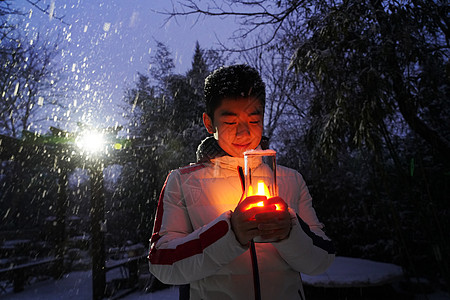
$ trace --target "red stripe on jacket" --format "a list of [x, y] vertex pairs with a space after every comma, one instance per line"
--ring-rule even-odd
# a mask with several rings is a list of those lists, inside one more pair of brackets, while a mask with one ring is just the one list
[[156, 249], [156, 244], [161, 237], [159, 234], [161, 228], [164, 209], [164, 205], [163, 200], [166, 186], [170, 173], [164, 184], [159, 198], [153, 234], [150, 240], [151, 248], [148, 258], [151, 263], [156, 264], [169, 265], [191, 256], [202, 253], [204, 249], [218, 240], [228, 232], [228, 223], [225, 221], [221, 221], [211, 227], [204, 232], [200, 234], [198, 238], [179, 245], [174, 249]]
[[201, 254], [207, 247], [215, 242], [225, 235], [228, 231], [228, 223], [225, 221], [220, 221], [199, 235], [199, 238], [189, 241], [183, 244], [178, 245], [175, 249], [160, 249], [158, 250], [154, 247], [152, 247], [149, 258], [152, 264], [166, 265], [170, 265], [180, 260], [193, 256], [197, 254]]
[[180, 173], [180, 174], [184, 175], [189, 174], [198, 170], [202, 169], [206, 167], [204, 164], [193, 164], [195, 165], [190, 165], [179, 169]]
[[[161, 228], [162, 219], [163, 213], [163, 201], [165, 190], [165, 188], [170, 174], [170, 172], [165, 181], [161, 192], [159, 198], [158, 202], [157, 209], [156, 217], [153, 230], [154, 234], [152, 236], [150, 240], [150, 244], [152, 248], [160, 238], [159, 232]], [[148, 258], [150, 259], [151, 253], [150, 251]]]
[[167, 177], [160, 194], [159, 193], [158, 206], [156, 209], [156, 216], [155, 223], [153, 226], [153, 230], [154, 234], [153, 234], [151, 239], [150, 240], [150, 245], [152, 245], [158, 241], [160, 237], [158, 233], [161, 230], [162, 216], [164, 212], [164, 206], [163, 201], [164, 197], [164, 193], [166, 189], [167, 181], [169, 180], [170, 172], [168, 176], [167, 174]]

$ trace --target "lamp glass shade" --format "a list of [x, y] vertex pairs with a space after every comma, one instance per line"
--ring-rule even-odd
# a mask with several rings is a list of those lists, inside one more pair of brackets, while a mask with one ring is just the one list
[[269, 149], [267, 150], [252, 150], [244, 152], [244, 159], [245, 169], [244, 173], [245, 179], [245, 196], [247, 197], [255, 195], [261, 195], [270, 198], [278, 196], [278, 189], [276, 180], [276, 151]]

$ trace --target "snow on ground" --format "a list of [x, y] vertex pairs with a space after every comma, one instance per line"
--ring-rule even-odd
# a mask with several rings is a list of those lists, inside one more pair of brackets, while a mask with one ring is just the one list
[[[318, 287], [335, 287], [339, 288], [353, 286], [361, 287], [398, 281], [402, 274], [401, 268], [395, 265], [376, 262], [361, 259], [341, 257], [337, 257], [335, 261], [329, 269], [323, 274], [316, 276], [310, 276], [302, 275], [305, 284]], [[57, 280], [50, 279], [40, 282], [36, 282], [30, 285], [26, 285], [24, 291], [17, 293], [13, 293], [11, 287], [6, 294], [0, 291], [0, 300], [67, 300], [92, 299], [92, 282], [91, 271], [78, 271], [63, 275], [63, 279]], [[124, 297], [125, 300], [173, 300], [178, 299], [178, 287], [170, 287], [170, 288], [152, 293], [145, 293], [141, 291], [136, 291]], [[449, 293], [438, 292], [428, 295], [418, 295], [412, 299], [442, 300], [450, 298]], [[117, 278], [120, 274], [108, 273], [107, 280], [111, 280], [111, 277]]]
[[[0, 299], [4, 300], [77, 300], [92, 299], [92, 282], [91, 271], [79, 271], [66, 274], [59, 280], [48, 280], [30, 285], [26, 285], [24, 291], [17, 293], [0, 294]], [[153, 293], [135, 292], [125, 297], [126, 300], [144, 300], [171, 300], [178, 299], [178, 287], [171, 287], [171, 288]]]
[[335, 288], [340, 287], [365, 287], [393, 283], [400, 280], [403, 276], [402, 267], [392, 264], [372, 261], [365, 259], [345, 257], [336, 257], [334, 261], [327, 271], [320, 275], [312, 276], [302, 275], [303, 281], [310, 285], [318, 287], [331, 287]]

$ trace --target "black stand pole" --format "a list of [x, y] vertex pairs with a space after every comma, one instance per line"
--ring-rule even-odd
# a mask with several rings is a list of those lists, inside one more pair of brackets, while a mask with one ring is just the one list
[[252, 264], [253, 274], [254, 286], [255, 300], [259, 300], [261, 299], [260, 282], [259, 274], [256, 251], [255, 244], [254, 240], [252, 238], [250, 246], [250, 251]]
[[66, 190], [68, 182], [67, 176], [68, 172], [67, 168], [63, 167], [59, 177], [58, 182], [58, 193], [56, 207], [56, 222], [57, 226], [56, 247], [56, 253], [57, 261], [54, 268], [54, 278], [61, 278], [65, 271], [64, 268], [64, 252], [65, 230], [65, 216], [66, 212], [65, 210], [67, 198]]
[[105, 255], [104, 234], [104, 230], [103, 226], [104, 222], [104, 209], [105, 203], [103, 191], [103, 165], [100, 163], [95, 163], [93, 167], [90, 169], [91, 173], [91, 220], [91, 240], [92, 262], [92, 278], [93, 300], [104, 299], [106, 282], [105, 265]]

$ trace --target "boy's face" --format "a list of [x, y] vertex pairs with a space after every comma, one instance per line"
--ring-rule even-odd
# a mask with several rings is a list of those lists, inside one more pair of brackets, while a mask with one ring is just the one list
[[244, 152], [247, 150], [255, 149], [259, 144], [261, 140], [263, 129], [263, 117], [264, 111], [263, 107], [258, 99], [251, 97], [252, 98], [223, 99], [221, 104], [214, 112], [214, 122], [207, 114], [203, 114], [203, 118], [204, 124], [209, 133], [213, 134], [219, 145], [222, 149], [230, 155], [236, 157], [242, 157]]

